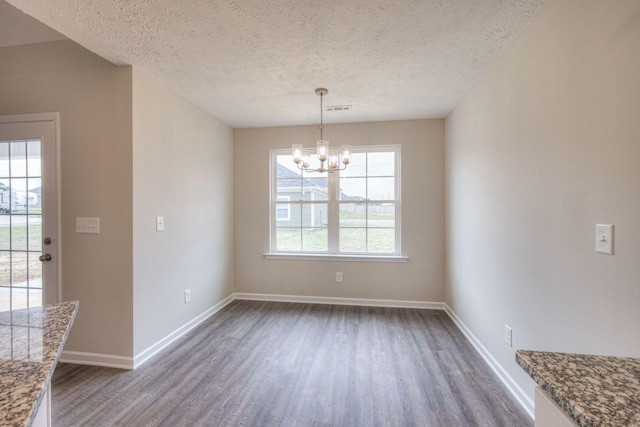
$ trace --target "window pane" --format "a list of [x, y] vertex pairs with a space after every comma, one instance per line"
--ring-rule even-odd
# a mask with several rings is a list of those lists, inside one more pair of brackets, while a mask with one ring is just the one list
[[42, 206], [41, 199], [41, 190], [42, 182], [41, 178], [29, 178], [27, 181], [27, 186], [28, 190], [27, 195], [27, 207], [30, 213], [34, 213], [37, 214], [41, 213]]
[[29, 261], [29, 275], [28, 279], [30, 288], [42, 288], [42, 263], [39, 259], [40, 253], [28, 253]]
[[[22, 213], [26, 212], [26, 208], [28, 203], [28, 193], [26, 190], [27, 186], [27, 182], [26, 178], [21, 178], [17, 179], [10, 179], [10, 186], [11, 188], [9, 192], [10, 204], [12, 211], [18, 211]], [[13, 173], [13, 167], [12, 169], [12, 175]]]
[[328, 223], [328, 205], [325, 203], [318, 204], [302, 204], [302, 228], [311, 228], [326, 227]]
[[317, 176], [313, 178], [305, 178], [303, 181], [303, 190], [304, 194], [303, 199], [307, 201], [328, 200], [328, 179], [325, 175], [327, 174], [323, 174]]
[[27, 144], [28, 170], [28, 175], [32, 177], [37, 177], [41, 176], [41, 165], [42, 163], [40, 158], [41, 156], [41, 140], [36, 140], [34, 141], [28, 141]]
[[355, 204], [355, 203], [344, 203], [340, 205], [340, 227], [366, 227], [366, 205], [362, 203]]
[[10, 179], [0, 179], [0, 215], [8, 213], [10, 209]]
[[310, 223], [310, 227], [314, 228], [321, 227], [327, 227], [328, 223], [328, 203], [317, 203], [313, 204], [307, 205], [312, 214], [312, 220]]
[[12, 216], [11, 219], [11, 248], [13, 250], [27, 250], [27, 231], [26, 216]]
[[303, 251], [327, 251], [328, 247], [328, 232], [326, 227], [319, 227], [315, 228], [307, 228], [303, 229]]
[[278, 203], [276, 206], [276, 215], [283, 214], [284, 208], [281, 207], [285, 205], [288, 209], [289, 218], [284, 218], [277, 220], [277, 228], [295, 228], [300, 229], [302, 226], [302, 218], [301, 214], [302, 204], [298, 203], [280, 204]]
[[327, 251], [328, 247], [328, 233], [327, 229], [328, 221], [328, 206], [325, 202], [321, 204], [304, 204], [302, 207], [302, 220], [303, 224], [302, 241], [302, 251]]
[[277, 244], [277, 251], [300, 251], [302, 246], [301, 229], [297, 228], [277, 228], [276, 234]]
[[11, 276], [10, 278], [11, 268], [11, 253], [7, 251], [2, 251], [0, 254], [0, 286], [10, 286], [11, 282]]
[[395, 153], [391, 152], [374, 152], [368, 154], [368, 176], [395, 176]]
[[296, 167], [295, 163], [291, 160], [291, 156], [281, 156], [277, 156], [276, 168], [276, 182], [278, 195], [293, 193], [300, 193], [302, 184], [300, 174]]
[[26, 177], [27, 168], [26, 147], [26, 141], [22, 141], [18, 142], [10, 142], [10, 151], [11, 159], [10, 166], [11, 170], [10, 172], [12, 177]]
[[10, 216], [0, 216], [0, 250], [9, 250], [11, 249], [10, 245], [11, 241], [10, 226], [9, 227]]
[[346, 169], [340, 172], [340, 177], [362, 177], [366, 176], [366, 171], [367, 153], [352, 153], [351, 160], [349, 164]]
[[13, 285], [25, 286], [28, 278], [27, 273], [28, 261], [28, 257], [26, 252], [15, 252], [15, 251], [11, 253], [12, 258], [11, 269], [11, 279]]
[[[276, 222], [276, 246], [277, 250], [286, 251], [300, 251], [302, 246], [301, 233], [302, 220], [301, 209], [302, 205], [299, 203], [284, 204], [289, 207], [289, 219], [287, 220], [283, 219]], [[276, 206], [276, 216], [278, 213], [278, 206]]]
[[360, 228], [340, 228], [340, 251], [347, 252], [366, 252], [366, 229]]
[[0, 142], [0, 177], [5, 178], [9, 177], [9, 142]]
[[311, 191], [311, 200], [316, 201], [326, 201], [329, 199], [327, 189], [325, 188], [323, 189], [315, 189]]
[[366, 178], [340, 178], [340, 200], [364, 200], [366, 197]]
[[368, 199], [373, 200], [395, 200], [395, 178], [391, 177], [392, 178], [368, 178]]
[[39, 215], [33, 215], [28, 217], [29, 236], [28, 243], [28, 250], [33, 251], [42, 251], [42, 217]]
[[369, 252], [395, 252], [395, 229], [373, 229], [369, 228], [368, 231], [368, 237], [367, 248]]
[[277, 200], [282, 200], [286, 197], [288, 200], [292, 200], [297, 201], [301, 199], [301, 184], [300, 180], [293, 180], [286, 179], [282, 180], [277, 180], [276, 185], [276, 194]]
[[368, 227], [385, 228], [395, 228], [395, 204], [383, 204], [368, 204], [368, 219], [367, 223]]
[[276, 163], [277, 163], [276, 177], [279, 179], [290, 178], [300, 178], [300, 171], [297, 166], [292, 160], [291, 155], [278, 155]]

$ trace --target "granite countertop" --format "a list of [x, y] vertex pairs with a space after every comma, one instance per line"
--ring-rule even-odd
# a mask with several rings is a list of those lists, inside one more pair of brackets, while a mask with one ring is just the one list
[[640, 359], [518, 350], [516, 354], [516, 361], [536, 382], [580, 427], [621, 427], [640, 426]]
[[78, 302], [67, 302], [27, 309], [0, 312], [0, 425], [21, 426], [29, 426], [33, 421], [47, 389], [78, 309]]

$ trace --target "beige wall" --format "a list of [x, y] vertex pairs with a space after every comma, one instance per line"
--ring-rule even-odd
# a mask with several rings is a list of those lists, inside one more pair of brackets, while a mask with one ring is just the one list
[[[314, 261], [266, 260], [262, 254], [269, 251], [269, 149], [290, 148], [292, 143], [301, 143], [312, 148], [319, 136], [317, 126], [304, 126], [234, 130], [235, 234], [235, 292], [309, 296], [426, 301], [443, 301], [444, 265], [443, 120], [416, 121], [329, 125], [325, 129], [325, 135], [332, 144], [371, 145], [401, 144], [402, 174], [402, 253], [410, 257], [410, 263], [385, 263]], [[343, 271], [344, 283], [335, 283], [335, 271]]]
[[[233, 293], [233, 133], [231, 129], [166, 88], [145, 72], [134, 66], [133, 73], [133, 169], [134, 327], [134, 356], [138, 354]], [[155, 232], [155, 216], [165, 216], [165, 232]], [[191, 288], [192, 302], [184, 304], [183, 291]]]
[[[0, 114], [60, 112], [61, 124], [62, 228], [62, 300], [80, 300], [81, 306], [65, 350], [113, 356], [133, 357], [216, 304], [233, 292], [233, 161], [232, 130], [165, 88], [139, 69], [118, 68], [70, 41], [0, 48]], [[100, 217], [100, 235], [75, 234], [75, 217]], [[165, 216], [166, 232], [155, 233], [155, 216]], [[183, 304], [183, 289], [192, 290], [192, 303]]]
[[[636, 0], [616, 1], [552, 0], [499, 62], [446, 120], [447, 266], [447, 302], [485, 346], [532, 397], [533, 384], [514, 361], [514, 350], [518, 348], [640, 357], [640, 213], [640, 3]], [[595, 223], [615, 223], [615, 256], [600, 255], [595, 252]], [[513, 349], [502, 341], [505, 322], [513, 328]]]
[[[60, 112], [61, 123], [62, 255], [62, 300], [80, 300], [80, 310], [64, 350], [127, 356], [132, 354], [132, 244], [131, 85], [131, 68], [118, 68], [71, 41], [0, 48], [0, 115], [46, 112]], [[100, 235], [75, 234], [75, 217], [100, 217]]]

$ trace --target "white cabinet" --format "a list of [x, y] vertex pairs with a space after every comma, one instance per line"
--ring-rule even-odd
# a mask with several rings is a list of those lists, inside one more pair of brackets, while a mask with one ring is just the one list
[[41, 403], [36, 414], [36, 417], [33, 422], [31, 426], [34, 427], [51, 427], [51, 390], [50, 386], [49, 386]]
[[540, 387], [536, 387], [535, 392], [535, 427], [578, 427], [578, 424], [544, 392]]

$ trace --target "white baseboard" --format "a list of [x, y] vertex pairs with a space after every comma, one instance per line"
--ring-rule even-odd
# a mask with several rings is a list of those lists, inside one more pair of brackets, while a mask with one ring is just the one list
[[137, 368], [178, 339], [196, 327], [204, 321], [223, 308], [234, 300], [234, 294], [231, 294], [220, 302], [185, 324], [168, 335], [143, 351], [136, 355], [133, 360], [133, 369]]
[[269, 294], [243, 293], [234, 293], [234, 299], [241, 300], [269, 301], [280, 302], [294, 302], [299, 303], [322, 304], [380, 307], [399, 308], [433, 309], [440, 310], [444, 310], [445, 303], [441, 302], [431, 302], [396, 300], [368, 299], [352, 298], [324, 297]]
[[134, 368], [133, 358], [129, 357], [94, 353], [78, 352], [65, 350], [62, 353], [60, 360], [61, 363], [67, 363], [87, 365], [108, 367], [131, 370]]
[[489, 366], [503, 383], [532, 419], [535, 419], [535, 406], [533, 401], [484, 346], [480, 341], [445, 302], [444, 307], [445, 311], [474, 347]]
[[134, 357], [130, 357], [92, 353], [69, 351], [63, 351], [60, 360], [61, 363], [69, 363], [96, 366], [100, 366], [131, 370], [136, 369], [162, 350], [197, 326], [234, 300], [233, 293], [217, 304], [171, 333], [151, 346]]

